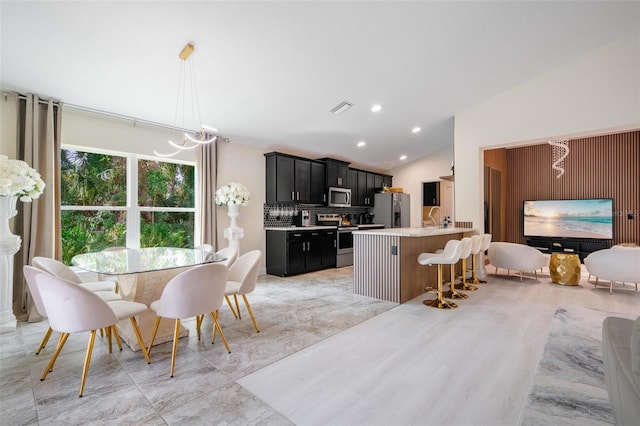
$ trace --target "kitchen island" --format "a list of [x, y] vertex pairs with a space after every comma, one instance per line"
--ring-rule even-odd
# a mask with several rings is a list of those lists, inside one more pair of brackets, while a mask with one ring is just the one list
[[419, 254], [425, 252], [434, 252], [443, 248], [449, 240], [462, 238], [473, 234], [474, 230], [470, 228], [392, 228], [390, 229], [366, 230], [353, 232], [354, 250], [354, 293], [379, 299], [399, 303], [403, 303], [424, 293], [426, 287], [437, 287], [437, 267], [420, 265], [417, 260]]

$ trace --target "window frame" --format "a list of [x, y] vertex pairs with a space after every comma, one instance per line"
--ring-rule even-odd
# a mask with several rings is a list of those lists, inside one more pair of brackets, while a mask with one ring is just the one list
[[[126, 211], [126, 247], [131, 248], [140, 248], [140, 230], [141, 212], [192, 212], [194, 216], [193, 242], [199, 245], [200, 224], [198, 219], [200, 210], [200, 203], [199, 178], [197, 162], [178, 159], [151, 156], [140, 154], [69, 144], [61, 144], [61, 150], [72, 150], [96, 154], [122, 157], [126, 159], [126, 188], [127, 194], [125, 206], [96, 206], [60, 205], [61, 211]], [[192, 166], [194, 170], [194, 207], [151, 207], [138, 205], [138, 160], [164, 162]]]

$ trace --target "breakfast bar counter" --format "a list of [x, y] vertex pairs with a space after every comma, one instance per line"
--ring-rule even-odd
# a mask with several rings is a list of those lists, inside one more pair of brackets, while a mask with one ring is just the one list
[[365, 230], [353, 232], [354, 260], [354, 293], [379, 299], [399, 303], [403, 303], [424, 293], [427, 286], [437, 287], [437, 267], [421, 266], [417, 261], [419, 254], [425, 252], [434, 252], [443, 248], [449, 240], [471, 236], [474, 230], [470, 228], [392, 228], [388, 229]]

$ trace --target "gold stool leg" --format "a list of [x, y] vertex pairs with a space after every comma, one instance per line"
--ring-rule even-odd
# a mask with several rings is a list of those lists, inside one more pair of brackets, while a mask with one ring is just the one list
[[456, 303], [447, 301], [442, 298], [442, 266], [440, 263], [438, 266], [438, 285], [437, 298], [432, 300], [424, 300], [422, 304], [439, 309], [453, 309], [458, 307]]
[[214, 323], [214, 325], [212, 335], [212, 344], [214, 343], [216, 330], [218, 332], [219, 332], [225, 346], [229, 354], [230, 353], [231, 353], [228, 343], [225, 337], [217, 319], [218, 315], [218, 311], [214, 312], [216, 313], [212, 312], [210, 314]]
[[475, 284], [482, 284], [487, 283], [486, 281], [478, 279], [476, 275], [477, 255], [474, 254], [472, 257], [472, 283]]
[[479, 288], [477, 286], [469, 284], [466, 281], [466, 259], [462, 259], [462, 265], [461, 263], [462, 271], [461, 279], [460, 283], [456, 284], [454, 288], [467, 291], [475, 291]]
[[450, 276], [451, 282], [449, 283], [450, 289], [442, 294], [443, 297], [450, 299], [464, 299], [468, 298], [468, 294], [461, 293], [456, 291], [454, 282], [455, 278], [455, 264], [450, 264]]

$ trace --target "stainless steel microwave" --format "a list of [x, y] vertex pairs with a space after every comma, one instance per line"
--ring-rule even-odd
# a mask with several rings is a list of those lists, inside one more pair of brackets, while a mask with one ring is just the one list
[[351, 207], [351, 189], [338, 187], [329, 187], [328, 198], [328, 207]]

